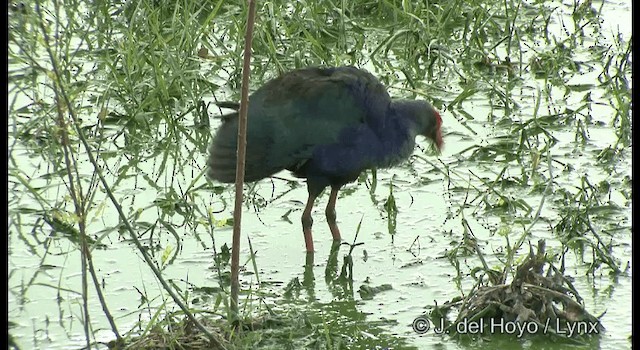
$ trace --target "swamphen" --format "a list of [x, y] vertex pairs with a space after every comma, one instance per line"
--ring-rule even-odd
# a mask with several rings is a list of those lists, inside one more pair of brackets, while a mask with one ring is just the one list
[[[330, 197], [325, 211], [328, 224], [334, 240], [341, 240], [340, 232], [336, 222], [335, 205], [339, 189], [344, 185], [357, 179], [364, 169], [391, 167], [408, 158], [414, 149], [416, 135], [423, 135], [432, 141], [439, 151], [443, 144], [441, 129], [442, 120], [437, 110], [425, 101], [391, 99], [384, 86], [369, 72], [353, 67], [334, 67], [330, 68], [307, 68], [294, 70], [268, 82], [251, 94], [249, 100], [245, 181], [250, 182], [266, 178], [286, 168], [298, 177], [306, 178], [309, 196], [301, 219], [307, 252], [313, 252], [312, 223], [311, 212], [316, 198], [327, 186], [331, 186]], [[238, 118], [238, 112], [223, 116], [223, 124], [218, 130], [209, 148], [209, 157], [207, 161], [209, 178], [228, 183], [235, 182]]]

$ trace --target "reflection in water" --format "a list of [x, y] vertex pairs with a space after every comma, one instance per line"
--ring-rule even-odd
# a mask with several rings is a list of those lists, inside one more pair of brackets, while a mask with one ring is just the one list
[[[336, 300], [354, 300], [353, 289], [353, 261], [352, 254], [355, 247], [364, 244], [360, 243], [351, 245], [349, 253], [343, 257], [343, 264], [338, 275], [338, 256], [341, 245], [349, 245], [348, 243], [344, 243], [334, 241], [327, 259], [325, 271], [325, 282], [328, 289]], [[315, 300], [315, 278], [313, 269], [314, 267], [314, 252], [307, 252], [303, 275], [303, 279], [302, 284], [307, 291], [310, 302]]]
[[[333, 242], [324, 271], [326, 288], [331, 294], [332, 298], [328, 301], [320, 301], [316, 296], [316, 287], [314, 271], [315, 264], [314, 253], [306, 253], [302, 282], [299, 284], [290, 282], [286, 289], [291, 292], [295, 285], [306, 293], [301, 299], [306, 299], [307, 302], [303, 312], [309, 320], [311, 325], [320, 325], [312, 328], [310, 337], [315, 348], [320, 348], [318, 342], [327, 342], [326, 347], [331, 348], [376, 348], [385, 347], [409, 349], [415, 348], [406, 343], [406, 340], [390, 334], [384, 327], [398, 323], [392, 320], [382, 320], [360, 310], [363, 302], [354, 296], [353, 279], [353, 253], [356, 247], [364, 243], [351, 244], [347, 243]], [[350, 246], [349, 250], [343, 257], [343, 264], [339, 266], [338, 259], [340, 248], [342, 244]]]

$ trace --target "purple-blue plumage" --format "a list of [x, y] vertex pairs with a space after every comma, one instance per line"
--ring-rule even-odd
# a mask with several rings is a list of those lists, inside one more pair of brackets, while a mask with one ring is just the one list
[[[439, 113], [426, 101], [404, 100], [392, 100], [383, 85], [372, 75], [366, 71], [352, 67], [310, 68], [294, 70], [268, 82], [252, 94], [249, 100], [245, 181], [257, 181], [285, 169], [292, 171], [297, 176], [307, 179], [309, 198], [302, 219], [307, 251], [314, 251], [311, 236], [311, 210], [315, 199], [325, 187], [331, 186], [332, 190], [326, 214], [334, 239], [341, 239], [335, 220], [335, 203], [339, 188], [345, 184], [355, 180], [364, 169], [393, 166], [408, 158], [415, 146], [415, 137], [420, 134], [430, 139], [439, 150], [443, 144], [440, 128], [442, 122]], [[223, 117], [224, 121], [212, 141], [207, 162], [209, 178], [223, 182], [234, 182], [235, 175], [238, 119], [236, 112]]]

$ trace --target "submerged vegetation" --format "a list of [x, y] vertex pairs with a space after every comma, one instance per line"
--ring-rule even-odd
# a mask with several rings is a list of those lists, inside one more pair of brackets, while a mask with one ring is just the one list
[[[392, 96], [427, 99], [442, 111], [446, 150], [437, 158], [427, 149], [418, 150], [403, 169], [369, 171], [340, 194], [364, 210], [337, 218], [352, 227], [353, 241], [332, 247], [325, 262], [306, 260], [302, 272], [283, 263], [287, 255], [303, 262], [302, 237], [285, 252], [268, 249], [287, 231], [299, 233], [297, 193], [305, 188], [286, 174], [246, 186], [245, 210], [256, 214], [259, 224], [243, 236], [240, 322], [232, 325], [229, 304], [229, 246], [226, 241], [231, 215], [233, 188], [204, 179], [206, 149], [222, 111], [213, 102], [239, 100], [246, 7], [245, 1], [117, 1], [31, 0], [9, 4], [9, 151], [9, 337], [13, 348], [123, 347], [146, 348], [260, 348], [423, 348], [437, 343], [445, 348], [465, 347], [466, 334], [443, 336], [412, 329], [410, 320], [430, 309], [432, 319], [445, 318], [450, 322], [508, 306], [506, 317], [517, 318], [523, 311], [511, 303], [515, 290], [541, 323], [557, 310], [595, 322], [591, 315], [605, 315], [597, 321], [613, 336], [595, 342], [603, 348], [625, 348], [630, 331], [630, 310], [614, 306], [630, 302], [631, 200], [631, 31], [615, 30], [608, 24], [617, 4], [587, 1], [335, 1], [259, 2], [253, 43], [251, 85], [255, 87], [284, 71], [314, 65], [353, 65], [370, 70], [384, 82]], [[530, 334], [521, 338], [496, 336], [491, 348], [531, 339], [553, 347], [558, 338]], [[593, 346], [592, 336], [561, 339]], [[529, 247], [542, 238], [547, 244], [535, 253]], [[315, 278], [318, 268], [324, 272], [324, 288]], [[288, 283], [275, 277], [283, 269]], [[483, 331], [469, 338], [492, 336]]]

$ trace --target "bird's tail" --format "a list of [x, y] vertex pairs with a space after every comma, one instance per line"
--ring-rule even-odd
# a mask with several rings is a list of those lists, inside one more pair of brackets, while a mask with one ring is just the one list
[[[215, 180], [225, 183], [231, 183], [235, 181], [236, 173], [237, 151], [237, 142], [238, 118], [237, 113], [232, 113], [224, 118], [224, 122], [219, 128], [212, 141], [209, 148], [209, 153], [207, 161], [207, 174], [209, 178]], [[268, 153], [271, 148], [271, 138], [263, 135], [269, 135], [268, 130], [260, 130], [263, 132], [252, 132], [252, 129], [259, 127], [250, 125], [248, 127], [245, 166], [245, 174], [244, 181], [249, 182], [256, 181], [270, 176], [284, 168], [281, 166], [274, 166], [273, 161]]]

